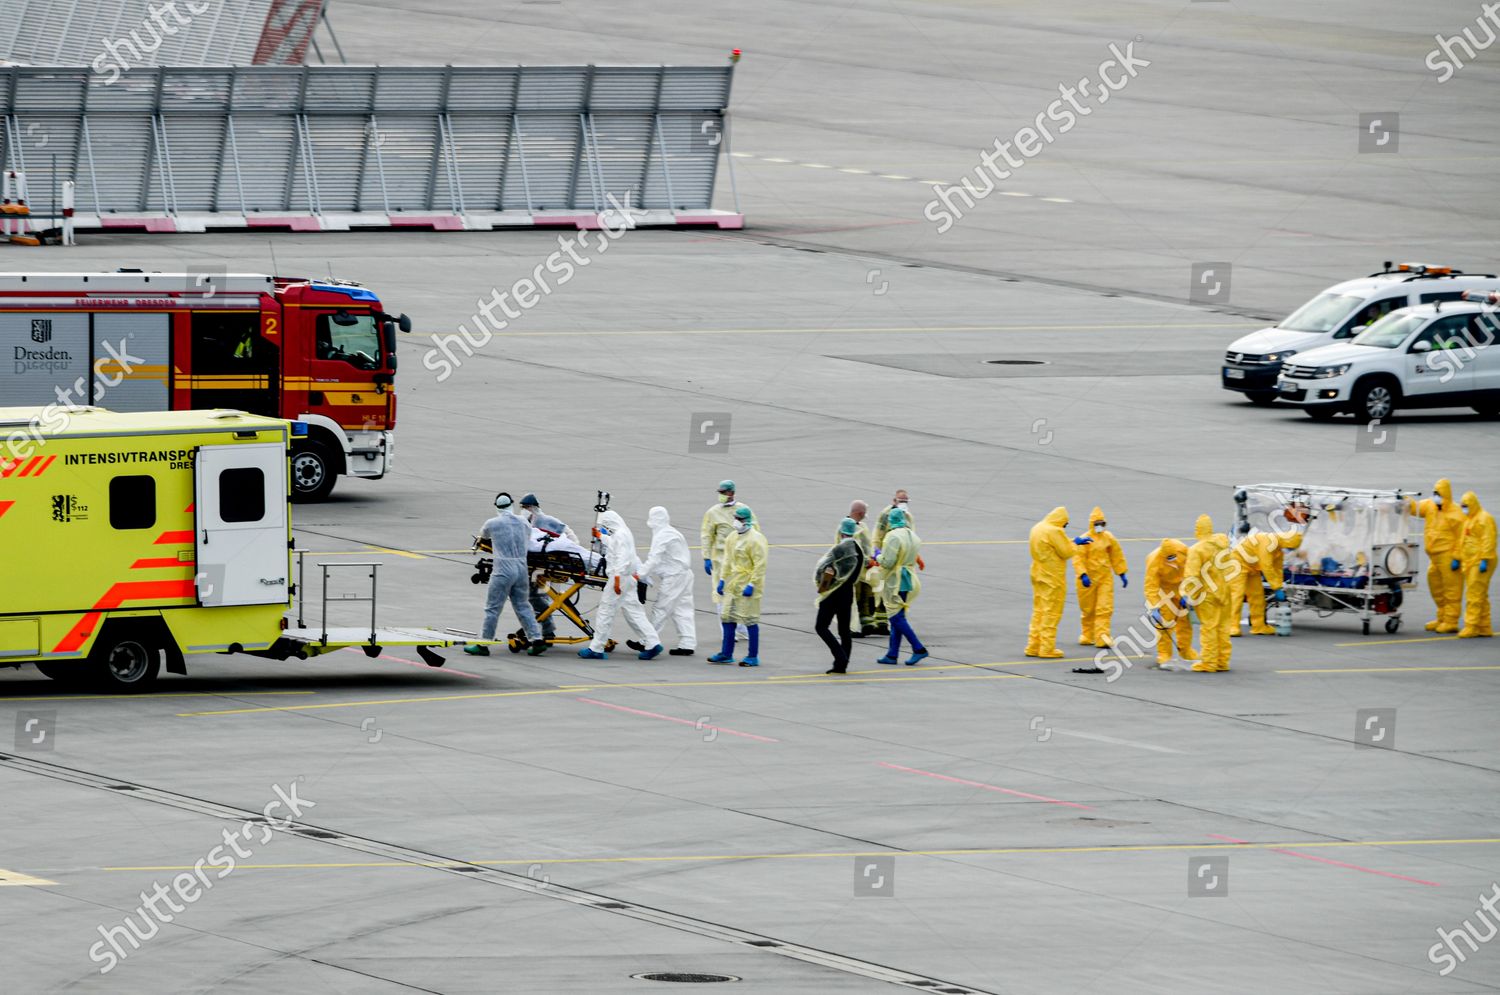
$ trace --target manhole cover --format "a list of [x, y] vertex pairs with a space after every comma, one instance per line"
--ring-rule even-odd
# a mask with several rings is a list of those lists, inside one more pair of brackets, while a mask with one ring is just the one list
[[732, 982], [742, 980], [737, 977], [728, 975], [675, 972], [663, 972], [631, 975], [634, 979], [661, 982], [690, 983], [705, 983]]
[[985, 361], [989, 365], [1027, 366], [1032, 365], [1046, 365], [1046, 361], [1022, 359], [994, 359]]

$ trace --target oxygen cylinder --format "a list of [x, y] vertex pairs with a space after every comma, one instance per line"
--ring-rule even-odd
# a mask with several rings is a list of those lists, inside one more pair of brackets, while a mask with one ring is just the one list
[[1267, 624], [1274, 628], [1276, 636], [1290, 636], [1292, 632], [1292, 610], [1290, 606], [1282, 601], [1268, 606], [1266, 614]]

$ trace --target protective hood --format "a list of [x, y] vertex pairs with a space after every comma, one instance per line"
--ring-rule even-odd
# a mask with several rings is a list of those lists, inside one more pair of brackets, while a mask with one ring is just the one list
[[1281, 533], [1278, 537], [1278, 542], [1282, 549], [1297, 549], [1301, 547], [1303, 539], [1302, 533], [1298, 532], [1293, 532], [1289, 533]]
[[1069, 521], [1069, 516], [1066, 508], [1062, 506], [1058, 506], [1048, 513], [1043, 519], [1044, 523], [1055, 527], [1062, 528], [1066, 527]]
[[1466, 505], [1469, 508], [1468, 517], [1476, 517], [1483, 509], [1475, 492], [1471, 490], [1465, 492], [1462, 496], [1459, 503], [1461, 507]]
[[647, 520], [648, 526], [654, 530], [671, 525], [670, 518], [668, 511], [664, 507], [656, 506], [650, 509]]
[[1184, 561], [1189, 548], [1182, 541], [1171, 538], [1164, 539], [1160, 547], [1163, 557], [1174, 555], [1178, 557], [1180, 562]]
[[600, 514], [597, 521], [599, 525], [606, 527], [612, 533], [616, 533], [625, 527], [625, 523], [621, 516], [612, 510], [606, 510]]
[[1440, 496], [1443, 500], [1443, 507], [1453, 507], [1453, 501], [1452, 488], [1450, 480], [1446, 478], [1440, 478], [1435, 484], [1433, 488], [1434, 493]]
[[1092, 527], [1096, 523], [1106, 522], [1107, 520], [1101, 507], [1097, 506], [1091, 510], [1088, 526]]
[[1196, 521], [1194, 535], [1196, 540], [1201, 541], [1210, 538], [1213, 534], [1213, 528], [1211, 516], [1207, 514], [1201, 514]]

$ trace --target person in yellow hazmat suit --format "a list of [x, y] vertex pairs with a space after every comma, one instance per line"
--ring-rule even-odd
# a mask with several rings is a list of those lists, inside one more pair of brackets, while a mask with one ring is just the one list
[[759, 626], [768, 552], [768, 542], [757, 526], [752, 510], [742, 505], [735, 509], [735, 530], [726, 543], [722, 578], [716, 586], [716, 591], [724, 600], [722, 619], [723, 644], [720, 653], [708, 658], [710, 663], [727, 663], [732, 661], [736, 623], [745, 625], [748, 639], [747, 655], [739, 662], [742, 667], [758, 667]]
[[1196, 672], [1228, 672], [1232, 646], [1229, 633], [1229, 616], [1234, 568], [1231, 556], [1219, 556], [1229, 549], [1228, 537], [1222, 533], [1214, 533], [1210, 516], [1199, 515], [1195, 528], [1195, 543], [1189, 550], [1178, 603], [1180, 608], [1193, 607], [1199, 618], [1202, 658], [1190, 668]]
[[736, 499], [736, 486], [733, 480], [723, 480], [718, 487], [719, 500], [704, 513], [700, 530], [700, 544], [704, 571], [710, 578], [713, 602], [716, 606], [721, 605], [722, 599], [718, 593], [718, 582], [722, 577], [723, 548], [726, 540], [735, 530], [735, 511], [740, 506]]
[[1463, 573], [1451, 569], [1451, 561], [1459, 555], [1459, 545], [1466, 519], [1458, 503], [1454, 501], [1451, 482], [1445, 477], [1435, 482], [1432, 497], [1413, 503], [1412, 512], [1424, 520], [1424, 550], [1428, 556], [1427, 585], [1436, 608], [1436, 617], [1425, 624], [1425, 629], [1439, 633], [1456, 633], [1459, 629], [1464, 587]]
[[[889, 521], [892, 511], [899, 509], [904, 513], [909, 527], [914, 528], [914, 519], [911, 514], [909, 496], [905, 489], [896, 489], [891, 503], [882, 510], [877, 519], [873, 540], [874, 548], [873, 557], [878, 560], [885, 537], [891, 527]], [[889, 616], [898, 608], [885, 605], [881, 597], [886, 585], [878, 570], [874, 573], [879, 582], [873, 586], [874, 598], [873, 628], [870, 634], [879, 635], [890, 635]]]
[[1077, 554], [1077, 546], [1089, 545], [1093, 541], [1085, 536], [1070, 540], [1066, 533], [1069, 517], [1065, 507], [1059, 506], [1051, 511], [1030, 530], [1028, 542], [1032, 561], [1030, 576], [1033, 588], [1033, 607], [1025, 653], [1027, 657], [1062, 658], [1065, 654], [1056, 648], [1057, 629], [1061, 619], [1066, 596], [1066, 563]]
[[889, 640], [887, 653], [875, 662], [892, 666], [898, 662], [903, 638], [910, 644], [913, 653], [905, 662], [909, 666], [918, 664], [928, 657], [929, 653], [909, 624], [909, 608], [920, 592], [921, 586], [917, 571], [925, 568], [920, 556], [921, 541], [911, 527], [904, 508], [893, 508], [887, 518], [887, 530], [883, 539], [879, 562], [884, 580], [882, 600], [888, 610]]
[[1459, 553], [1449, 564], [1453, 571], [1462, 570], [1465, 602], [1464, 626], [1458, 633], [1459, 638], [1492, 637], [1489, 585], [1496, 565], [1497, 539], [1496, 523], [1492, 514], [1483, 508], [1473, 490], [1464, 493], [1460, 501], [1460, 509], [1465, 517]]
[[1106, 648], [1111, 645], [1110, 632], [1114, 603], [1112, 574], [1118, 575], [1123, 587], [1128, 587], [1128, 565], [1118, 540], [1107, 528], [1107, 523], [1101, 507], [1095, 507], [1090, 514], [1088, 538], [1094, 541], [1079, 549], [1073, 563], [1075, 571], [1081, 622], [1079, 644]]
[[1199, 660], [1199, 654], [1192, 649], [1192, 623], [1188, 611], [1179, 607], [1180, 588], [1184, 575], [1188, 551], [1187, 545], [1177, 539], [1167, 538], [1147, 556], [1144, 583], [1145, 597], [1151, 623], [1157, 630], [1157, 661], [1155, 669], [1161, 669], [1173, 658], [1173, 640], [1175, 635], [1177, 654], [1181, 660], [1191, 662]]
[[1269, 586], [1274, 601], [1284, 601], [1286, 597], [1284, 586], [1284, 550], [1299, 548], [1302, 540], [1301, 533], [1290, 531], [1285, 533], [1269, 532], [1253, 532], [1234, 543], [1235, 563], [1239, 568], [1231, 583], [1231, 597], [1227, 624], [1231, 638], [1241, 636], [1241, 606], [1248, 600], [1252, 635], [1275, 635], [1275, 630], [1266, 623], [1266, 596], [1264, 587]]

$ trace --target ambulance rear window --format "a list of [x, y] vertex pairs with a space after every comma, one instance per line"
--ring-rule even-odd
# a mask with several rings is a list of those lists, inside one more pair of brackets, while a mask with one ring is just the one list
[[138, 530], [152, 528], [156, 522], [156, 497], [155, 478], [145, 475], [128, 475], [113, 477], [109, 485], [109, 514], [111, 527], [117, 530]]
[[255, 467], [241, 467], [222, 470], [219, 479], [220, 494], [219, 498], [220, 518], [225, 523], [244, 523], [261, 521], [265, 516], [265, 478], [262, 470]]

